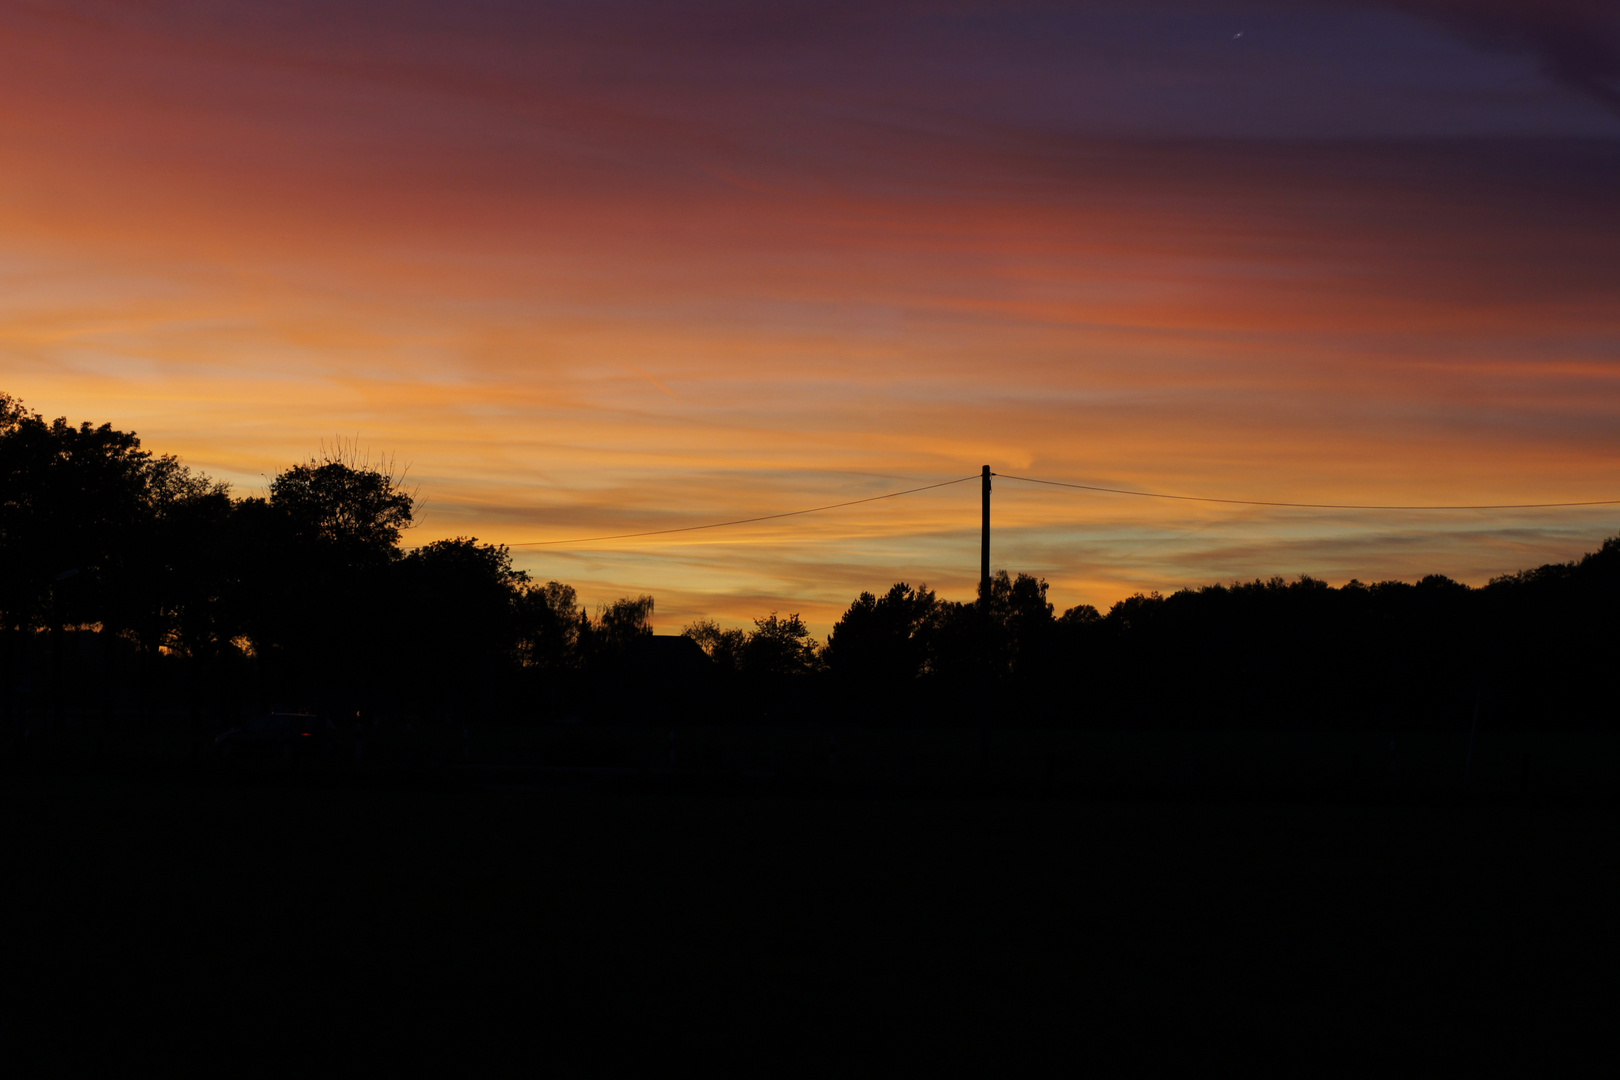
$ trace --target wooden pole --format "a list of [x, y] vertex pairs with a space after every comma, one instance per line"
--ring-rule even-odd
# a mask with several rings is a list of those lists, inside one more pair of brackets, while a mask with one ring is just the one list
[[[978, 620], [985, 643], [989, 642], [990, 596], [990, 522], [991, 470], [989, 465], [984, 465], [982, 471], [981, 572]], [[990, 686], [988, 669], [981, 659], [979, 676], [980, 754], [980, 781], [988, 779], [989, 753], [989, 704]]]
[[989, 465], [984, 465], [982, 471], [981, 573], [980, 588], [981, 603], [988, 603], [990, 575], [990, 522], [991, 470]]

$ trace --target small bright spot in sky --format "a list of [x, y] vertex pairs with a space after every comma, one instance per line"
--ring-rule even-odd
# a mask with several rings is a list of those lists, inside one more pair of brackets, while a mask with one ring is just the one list
[[1237, 40], [1243, 36], [1243, 32], [1239, 31], [1233, 35], [1232, 40]]

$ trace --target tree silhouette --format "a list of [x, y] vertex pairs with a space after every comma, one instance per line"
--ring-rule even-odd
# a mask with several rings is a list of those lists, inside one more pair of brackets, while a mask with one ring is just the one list
[[625, 597], [600, 607], [596, 619], [588, 627], [585, 635], [589, 640], [591, 648], [604, 657], [623, 658], [638, 639], [652, 634], [651, 617], [656, 603], [651, 595], [642, 595], [633, 598]]
[[363, 703], [399, 696], [391, 681], [400, 649], [397, 563], [404, 557], [398, 545], [402, 531], [411, 525], [415, 501], [388, 461], [372, 464], [341, 444], [279, 474], [270, 484], [269, 499], [243, 499], [234, 512], [249, 569], [243, 599], [247, 625], [264, 681], [263, 692], [285, 700], [347, 714]]
[[412, 525], [415, 498], [403, 488], [403, 475], [396, 475], [388, 461], [376, 466], [339, 446], [279, 474], [270, 484], [270, 504], [287, 518], [298, 541], [328, 550], [348, 568], [385, 563], [397, 557], [401, 533]]
[[722, 628], [714, 619], [701, 619], [687, 626], [683, 631], [684, 635], [693, 639], [722, 671], [735, 672], [741, 670], [743, 662], [742, 656], [747, 638], [742, 630], [734, 628]]
[[519, 629], [518, 648], [522, 667], [553, 677], [577, 667], [579, 662], [579, 641], [582, 623], [588, 622], [580, 611], [575, 590], [570, 586], [551, 580], [542, 586], [536, 585], [522, 590], [517, 598]]
[[393, 656], [403, 663], [396, 678], [414, 689], [421, 705], [439, 713], [458, 713], [476, 707], [490, 709], [506, 676], [520, 663], [521, 600], [528, 582], [527, 574], [512, 567], [509, 549], [466, 538], [431, 542], [404, 555], [392, 576], [391, 593], [399, 615], [391, 635]]
[[795, 613], [783, 618], [773, 611], [766, 618], [754, 620], [756, 629], [747, 638], [741, 651], [741, 667], [744, 672], [758, 676], [792, 677], [805, 675], [815, 669], [817, 662], [815, 643], [799, 615]]
[[931, 635], [940, 607], [935, 594], [924, 586], [914, 589], [904, 582], [896, 583], [881, 598], [864, 591], [833, 627], [823, 654], [828, 670], [838, 679], [867, 691], [912, 681], [924, 672], [930, 660]]

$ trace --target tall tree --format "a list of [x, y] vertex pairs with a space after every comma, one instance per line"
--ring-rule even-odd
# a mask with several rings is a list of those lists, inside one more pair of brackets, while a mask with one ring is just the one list
[[910, 683], [923, 673], [928, 661], [931, 630], [940, 606], [934, 593], [925, 586], [914, 588], [900, 581], [881, 597], [864, 591], [834, 626], [822, 655], [830, 672], [841, 681], [869, 692], [879, 687], [899, 687]]
[[266, 689], [277, 696], [336, 712], [349, 712], [358, 701], [384, 692], [390, 657], [397, 653], [398, 635], [388, 618], [395, 580], [389, 571], [402, 556], [399, 545], [402, 532], [412, 524], [415, 499], [389, 461], [374, 464], [341, 445], [281, 473], [271, 483], [268, 501], [247, 500], [237, 509], [240, 522], [254, 526], [248, 540], [261, 556], [249, 584], [252, 641], [270, 679]]
[[528, 582], [527, 573], [513, 568], [507, 547], [480, 543], [470, 537], [432, 542], [403, 556], [394, 572], [393, 604], [399, 615], [392, 638], [400, 665], [396, 685], [411, 688], [425, 705], [450, 714], [489, 704], [506, 687], [520, 664], [520, 607]]

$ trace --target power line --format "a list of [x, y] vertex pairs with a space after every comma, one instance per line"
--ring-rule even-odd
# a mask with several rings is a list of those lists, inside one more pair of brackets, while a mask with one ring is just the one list
[[953, 485], [980, 478], [979, 473], [966, 477], [839, 503], [742, 519], [676, 528], [651, 530], [630, 533], [561, 540], [525, 542], [506, 545], [512, 548], [573, 544], [697, 531], [777, 519], [814, 513], [883, 500]]
[[1462, 511], [1536, 509], [1610, 505], [1620, 504], [1620, 499], [1520, 504], [1466, 505], [1391, 505], [1331, 504], [1233, 499], [1170, 494], [1078, 484], [994, 473], [998, 477], [1037, 484], [1096, 492], [1175, 500], [1253, 506], [1353, 510], [1425, 511]]
[[[1162, 499], [1236, 505], [1288, 508], [1383, 511], [1472, 511], [1540, 509], [1614, 505], [1620, 505], [1620, 499], [1517, 504], [1429, 505], [1340, 504], [1238, 499], [1172, 494], [1080, 484], [999, 473], [991, 473], [1000, 478], [1047, 486], [1093, 492]], [[513, 548], [568, 545], [699, 531], [799, 516], [884, 500], [954, 485], [982, 478], [980, 473], [952, 480], [816, 507], [740, 519], [674, 528], [558, 540], [522, 542], [506, 545]]]

